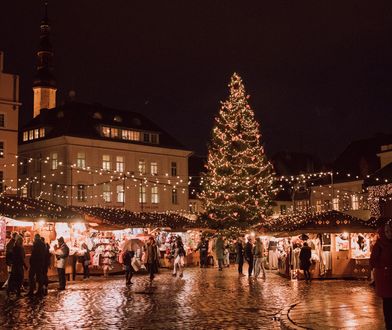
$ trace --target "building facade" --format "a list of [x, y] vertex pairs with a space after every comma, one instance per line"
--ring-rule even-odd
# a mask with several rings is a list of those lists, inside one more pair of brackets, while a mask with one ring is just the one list
[[0, 193], [6, 193], [15, 194], [17, 186], [17, 163], [18, 133], [18, 116], [20, 104], [19, 101], [19, 76], [17, 75], [3, 72], [4, 57], [4, 53], [0, 51]]

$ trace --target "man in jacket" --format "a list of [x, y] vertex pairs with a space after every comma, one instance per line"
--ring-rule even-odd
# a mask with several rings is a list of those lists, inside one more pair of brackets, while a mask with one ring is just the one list
[[245, 247], [244, 255], [249, 267], [248, 268], [248, 276], [251, 277], [252, 275], [254, 259], [253, 258], [253, 248], [252, 239], [249, 237]]
[[208, 246], [208, 240], [207, 238], [203, 238], [199, 243], [195, 251], [200, 251], [200, 268], [207, 267]]
[[244, 249], [243, 245], [242, 240], [241, 238], [238, 238], [236, 245], [236, 262], [238, 265], [238, 271], [239, 275], [244, 275], [243, 272], [244, 254]]
[[15, 244], [17, 233], [15, 232], [14, 231], [11, 235], [10, 239], [6, 245], [5, 251], [6, 251], [5, 259], [7, 267], [8, 277], [6, 281], [3, 286], [3, 288], [6, 288], [8, 285], [9, 279], [11, 274], [12, 264], [13, 259], [12, 256], [12, 251]]
[[158, 272], [158, 252], [154, 237], [150, 236], [145, 248], [146, 257], [145, 258], [147, 264], [147, 268], [149, 271], [150, 277], [150, 281], [151, 281], [155, 278], [154, 274]]
[[300, 265], [300, 269], [304, 271], [304, 275], [306, 282], [310, 281], [311, 278], [309, 268], [310, 270], [311, 262], [311, 249], [308, 245], [307, 242], [304, 242], [299, 255]]
[[34, 235], [34, 240], [30, 258], [29, 281], [29, 290], [28, 295], [33, 295], [36, 288], [36, 282], [38, 282], [38, 289], [36, 294], [41, 295], [45, 293], [43, 288], [44, 282], [44, 268], [46, 260], [46, 248], [44, 243], [43, 243], [39, 234]]
[[265, 280], [266, 276], [265, 269], [263, 264], [264, 256], [264, 247], [262, 241], [260, 237], [259, 236], [256, 240], [255, 249], [254, 248], [255, 268], [255, 277], [257, 278], [259, 276], [261, 269], [263, 273], [263, 277]]
[[65, 290], [66, 282], [66, 278], [65, 271], [67, 258], [69, 255], [69, 249], [65, 242], [63, 237], [59, 237], [58, 242], [59, 246], [55, 245], [56, 264], [59, 280], [59, 290]]
[[373, 248], [370, 259], [370, 265], [374, 270], [374, 276], [377, 295], [383, 299], [383, 307], [386, 330], [392, 330], [392, 224], [390, 223], [383, 226], [379, 229], [379, 238], [376, 242]]
[[224, 241], [220, 234], [218, 236], [215, 243], [215, 251], [218, 262], [218, 265], [219, 271], [222, 271], [223, 267], [224, 255]]

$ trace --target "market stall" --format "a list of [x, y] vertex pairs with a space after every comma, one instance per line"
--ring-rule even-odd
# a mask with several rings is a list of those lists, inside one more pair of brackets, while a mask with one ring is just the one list
[[376, 230], [373, 224], [337, 211], [331, 211], [323, 213], [279, 218], [269, 225], [270, 233], [282, 248], [278, 248], [279, 270], [280, 274], [294, 278], [303, 276], [300, 270], [299, 254], [303, 243], [307, 242], [311, 248], [312, 254], [311, 259], [312, 265], [310, 270], [313, 278], [368, 278], [370, 274], [369, 262], [371, 245], [376, 241]]

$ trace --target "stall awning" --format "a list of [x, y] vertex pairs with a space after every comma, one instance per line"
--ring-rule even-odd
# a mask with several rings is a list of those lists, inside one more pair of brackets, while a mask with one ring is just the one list
[[268, 232], [275, 233], [300, 233], [304, 232], [311, 233], [323, 233], [321, 232], [336, 233], [345, 231], [352, 232], [374, 232], [376, 227], [375, 222], [365, 221], [341, 212], [335, 211], [324, 212], [315, 214], [303, 213], [297, 215], [287, 216], [282, 216], [265, 225], [263, 229]]
[[0, 195], [0, 215], [13, 219], [30, 221], [35, 220], [44, 220], [54, 222], [66, 222], [79, 221], [83, 220], [80, 215], [80, 214], [70, 209], [43, 199], [36, 199], [7, 195]]

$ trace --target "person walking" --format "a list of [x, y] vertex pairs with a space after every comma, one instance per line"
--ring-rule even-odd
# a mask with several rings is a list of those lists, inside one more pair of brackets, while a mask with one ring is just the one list
[[91, 259], [90, 255], [90, 251], [86, 243], [83, 243], [81, 247], [83, 250], [82, 260], [83, 270], [83, 279], [87, 279], [90, 277], [89, 274], [89, 267]]
[[197, 247], [195, 251], [200, 251], [200, 268], [207, 267], [208, 249], [208, 239], [206, 238], [202, 238]]
[[18, 298], [21, 296], [21, 290], [23, 282], [24, 276], [24, 269], [28, 270], [25, 262], [25, 251], [23, 245], [23, 238], [18, 235], [15, 238], [15, 242], [14, 246], [12, 250], [12, 262], [11, 273], [7, 289], [7, 295], [9, 296], [11, 292], [15, 292]]
[[63, 237], [59, 237], [58, 242], [59, 246], [55, 245], [56, 264], [59, 280], [59, 290], [65, 290], [66, 284], [66, 276], [65, 271], [67, 258], [69, 255], [69, 248], [65, 242]]
[[374, 275], [376, 291], [377, 295], [383, 299], [383, 308], [386, 330], [392, 330], [392, 223], [387, 223], [379, 229], [379, 237], [372, 250], [370, 260], [370, 265], [373, 270], [374, 268]]
[[150, 236], [148, 241], [145, 247], [145, 259], [147, 264], [147, 268], [149, 272], [150, 277], [150, 281], [151, 281], [155, 278], [154, 274], [158, 272], [158, 255], [157, 246], [156, 246], [154, 237]]
[[244, 249], [243, 245], [242, 240], [241, 238], [238, 238], [236, 245], [236, 262], [238, 265], [238, 271], [239, 275], [244, 275], [243, 272], [244, 254]]
[[260, 237], [259, 236], [256, 240], [255, 248], [254, 249], [255, 267], [254, 274], [256, 278], [258, 278], [260, 274], [261, 270], [262, 270], [264, 279], [266, 278], [266, 274], [263, 262], [264, 262], [264, 248], [263, 243]]
[[48, 293], [48, 286], [49, 282], [48, 277], [48, 270], [51, 264], [51, 260], [50, 245], [47, 243], [45, 243], [45, 238], [43, 237], [41, 237], [41, 239], [45, 246], [45, 254], [43, 272], [43, 291], [44, 295], [47, 295]]
[[15, 232], [13, 232], [7, 244], [6, 243], [5, 254], [5, 261], [6, 263], [8, 276], [6, 281], [3, 285], [3, 288], [6, 288], [8, 285], [9, 279], [11, 274], [12, 264], [12, 259], [13, 261], [12, 255], [12, 251], [15, 244], [15, 239], [17, 235], [17, 233]]
[[245, 255], [245, 260], [247, 261], [248, 265], [248, 276], [251, 277], [252, 275], [253, 267], [254, 263], [253, 254], [253, 248], [252, 239], [249, 237], [245, 246], [244, 257]]
[[[35, 234], [32, 249], [30, 258], [29, 279], [29, 288], [28, 295], [32, 296], [33, 294], [41, 295], [45, 294], [43, 289], [44, 283], [44, 270], [46, 255], [46, 247], [44, 243], [43, 243], [39, 234]], [[36, 288], [36, 283], [38, 283], [38, 288], [37, 292], [34, 292]]]
[[131, 250], [126, 250], [124, 253], [123, 258], [123, 262], [125, 270], [126, 286], [132, 285], [133, 284], [131, 281], [132, 278], [135, 271], [134, 270], [132, 266], [132, 262], [135, 255], [135, 252]]
[[174, 257], [174, 263], [173, 274], [171, 275], [176, 276], [178, 271], [179, 277], [182, 278], [183, 276], [183, 268], [185, 263], [184, 260], [186, 254], [183, 243], [181, 237], [178, 237], [175, 244]]
[[218, 236], [215, 243], [215, 250], [216, 256], [218, 260], [218, 270], [221, 271], [223, 270], [224, 256], [224, 241], [221, 235], [218, 235]]
[[300, 269], [304, 271], [304, 275], [306, 282], [309, 282], [311, 280], [310, 271], [309, 271], [311, 264], [311, 260], [310, 262], [311, 256], [311, 248], [309, 247], [307, 242], [304, 242], [303, 246], [301, 249], [299, 257], [300, 263]]

